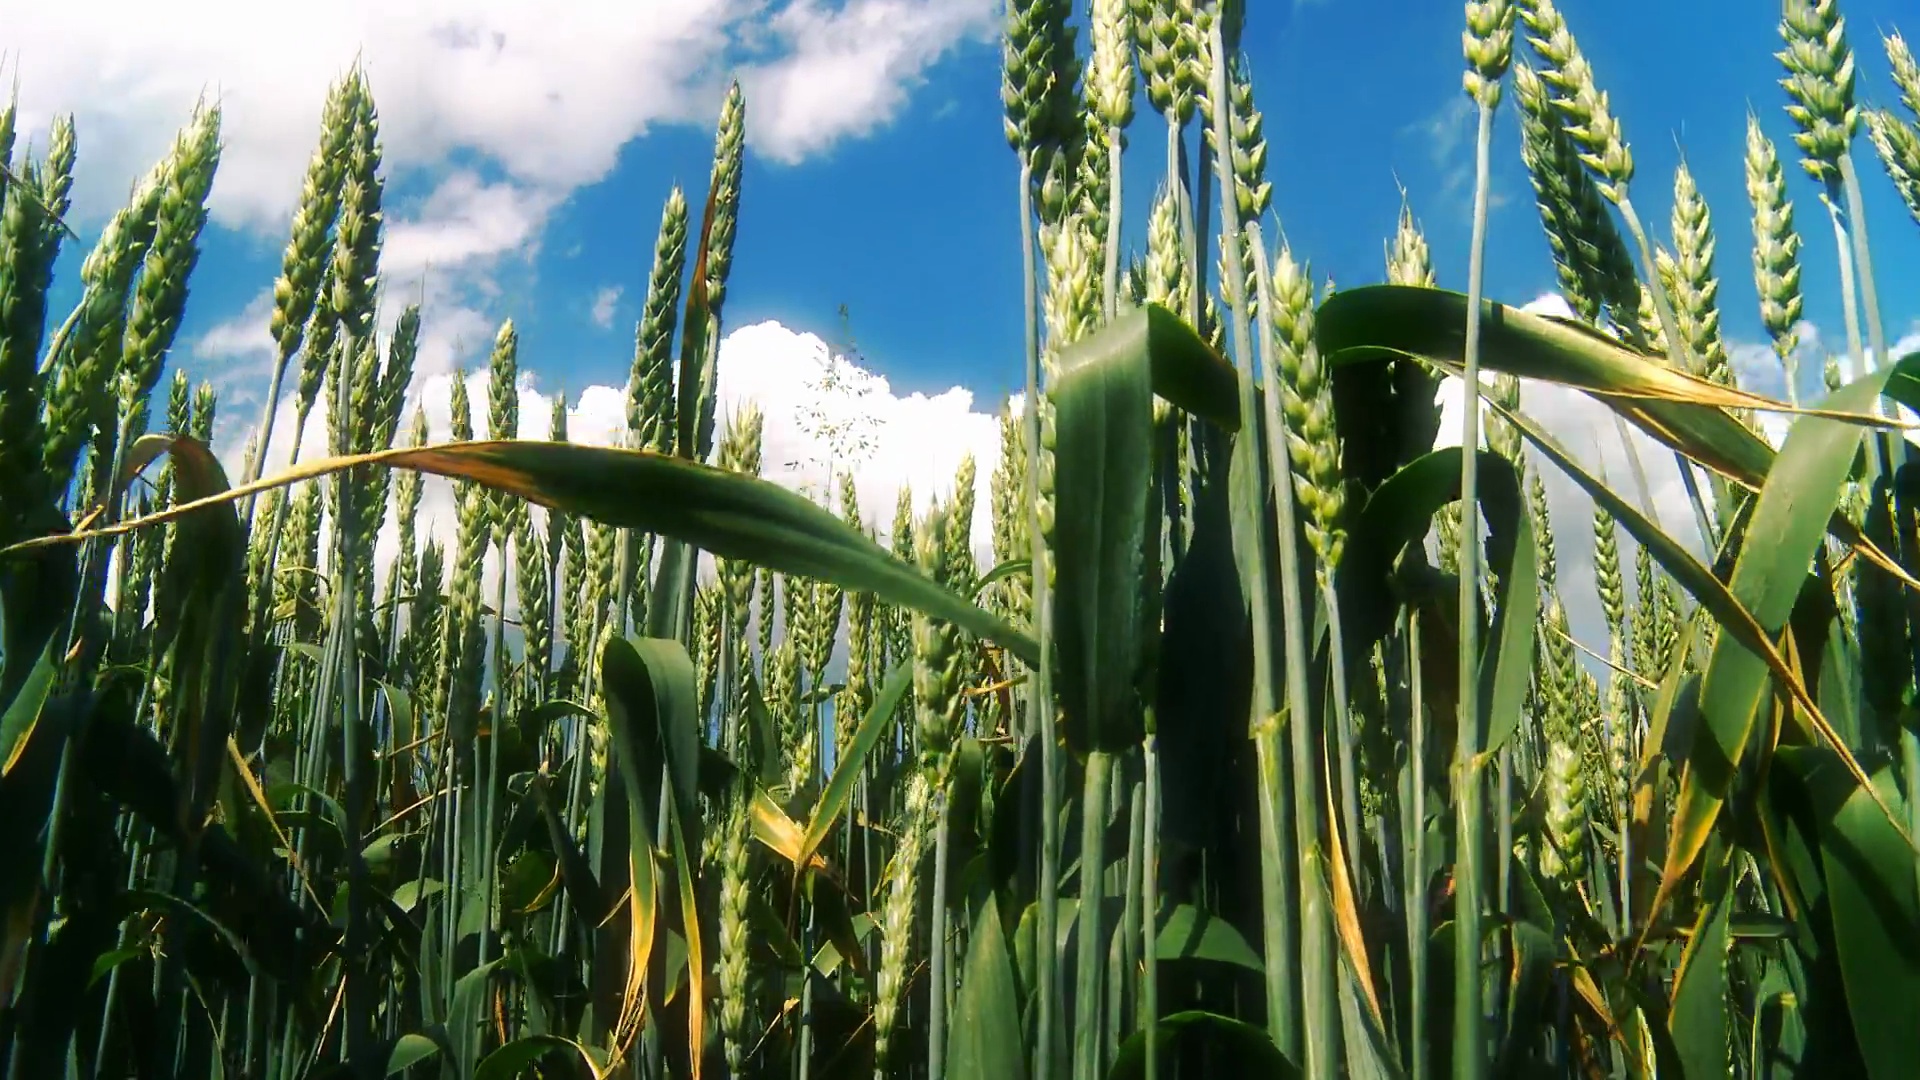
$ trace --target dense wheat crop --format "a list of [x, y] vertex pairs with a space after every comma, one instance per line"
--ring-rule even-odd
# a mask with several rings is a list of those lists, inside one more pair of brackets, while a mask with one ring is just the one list
[[[519, 336], [507, 321], [492, 342], [484, 402], [453, 381], [453, 441], [433, 445], [409, 400], [422, 313], [382, 311], [383, 146], [371, 82], [356, 68], [332, 89], [274, 292], [271, 398], [242, 476], [227, 477], [211, 447], [215, 396], [163, 371], [186, 303], [220, 151], [220, 111], [203, 107], [79, 262], [80, 301], [64, 316], [47, 308], [78, 153], [69, 121], [32, 157], [0, 121], [0, 1057], [8, 1077], [1057, 1077], [1909, 1076], [1920, 1058], [1920, 579], [1915, 469], [1899, 405], [1920, 409], [1920, 357], [1888, 357], [1868, 235], [1911, 245], [1907, 223], [1864, 220], [1861, 187], [1888, 176], [1920, 221], [1920, 69], [1896, 32], [1856, 56], [1834, 0], [1786, 0], [1781, 86], [1746, 131], [1747, 206], [1710, 209], [1682, 166], [1665, 234], [1635, 211], [1633, 152], [1596, 73], [1553, 0], [1466, 3], [1462, 86], [1478, 116], [1478, 199], [1471, 265], [1437, 267], [1407, 206], [1376, 284], [1331, 291], [1276, 226], [1263, 124], [1231, 0], [1009, 0], [1003, 50], [1007, 176], [1023, 229], [1024, 302], [1026, 409], [1006, 412], [989, 504], [975, 506], [972, 460], [922, 515], [905, 496], [889, 529], [862, 520], [850, 478], [808, 499], [761, 478], [765, 417], [717, 409], [716, 362], [737, 228], [747, 107], [737, 85], [724, 101], [706, 196], [666, 195], [634, 345], [623, 446], [569, 445], [560, 401], [549, 441], [519, 439]], [[1834, 237], [1851, 337], [1820, 401], [1779, 403], [1733, 385], [1716, 275], [1751, 268], [1781, 361], [1799, 356], [1801, 229]], [[1481, 298], [1491, 124], [1512, 109], [1569, 320]], [[1672, 450], [1616, 489], [1527, 415], [1528, 387], [1565, 386]], [[327, 457], [265, 462], [273, 415], [290, 392], [299, 431], [325, 393]], [[1707, 551], [1663, 532], [1643, 475], [1677, 467]], [[1443, 377], [1480, 388], [1459, 446], [1436, 448]], [[1144, 251], [1122, 250], [1123, 182], [1155, 186]], [[1549, 521], [1544, 477], [1561, 474], [1592, 498], [1591, 516]], [[420, 520], [423, 485], [452, 483], [458, 513], [447, 541]], [[1606, 640], [1576, 642], [1565, 612], [1579, 591], [1597, 593]], [[1594, 572], [1559, 578], [1555, 543], [1591, 529]], [[1856, 104], [1882, 50], [1896, 105]], [[995, 559], [981, 566], [968, 539], [987, 515]], [[375, 537], [392, 522], [399, 554], [376, 567]], [[1761, 436], [1763, 414], [1792, 420], [1784, 441]]]

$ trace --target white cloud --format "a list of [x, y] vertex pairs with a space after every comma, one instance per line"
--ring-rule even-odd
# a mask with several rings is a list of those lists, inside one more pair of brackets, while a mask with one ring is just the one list
[[624, 0], [584, 0], [552, 7], [501, 0], [428, 0], [402, 5], [349, 0], [317, 10], [234, 0], [185, 0], [168, 6], [164, 20], [132, 0], [80, 0], [10, 10], [6, 37], [19, 79], [22, 131], [42, 132], [55, 111], [75, 113], [83, 164], [76, 179], [76, 217], [95, 222], [122, 202], [130, 184], [160, 157], [201, 96], [222, 103], [224, 151], [213, 195], [213, 215], [224, 224], [278, 232], [294, 205], [328, 85], [359, 57], [373, 81], [390, 171], [439, 170], [452, 159], [490, 161], [522, 198], [551, 200], [606, 176], [623, 145], [658, 123], [712, 124], [726, 79], [737, 68], [748, 92], [749, 142], [779, 160], [793, 160], [890, 121], [925, 70], [958, 43], [995, 25], [994, 0], [850, 0], [833, 7], [816, 0], [647, 0], [642, 14]]
[[[820, 403], [828, 413], [844, 417], [856, 411], [872, 418], [873, 443], [882, 450], [857, 459], [845, 454], [836, 468], [852, 471], [864, 521], [887, 543], [900, 489], [910, 485], [916, 512], [923, 512], [934, 497], [948, 499], [961, 457], [970, 451], [976, 459], [975, 514], [971, 540], [983, 564], [991, 555], [990, 479], [1000, 457], [997, 415], [975, 409], [973, 394], [958, 386], [938, 395], [894, 393], [885, 378], [841, 360], [838, 374], [867, 391], [857, 402], [824, 400], [817, 381], [830, 350], [819, 337], [765, 321], [733, 330], [722, 341], [718, 381], [722, 424], [750, 400], [765, 414], [764, 477], [819, 498], [834, 448], [799, 416], [803, 406]], [[568, 395], [568, 435], [577, 443], [609, 446], [626, 431], [625, 388], [592, 384]], [[409, 418], [417, 405], [425, 410], [431, 442], [451, 438], [451, 373], [444, 368], [417, 378], [405, 408]], [[450, 483], [430, 476], [423, 486], [419, 528], [440, 541], [451, 559], [457, 526]], [[548, 437], [553, 399], [537, 372], [522, 367], [519, 384], [519, 437], [538, 440]], [[246, 437], [256, 428], [253, 411], [223, 420], [217, 448], [231, 476], [239, 473]], [[300, 458], [309, 462], [327, 454], [328, 416], [323, 394], [300, 434]], [[268, 474], [285, 466], [293, 441], [294, 407], [289, 390], [278, 408]], [[481, 369], [467, 372], [467, 388], [479, 432], [484, 436], [489, 374]], [[388, 520], [375, 546], [381, 581], [397, 549], [397, 527]], [[498, 555], [489, 554], [483, 572], [489, 597], [498, 576]]]
[[445, 177], [414, 214], [388, 226], [380, 267], [385, 278], [406, 281], [428, 272], [447, 271], [508, 253], [530, 257], [546, 217], [557, 201], [551, 194], [506, 183], [485, 183], [472, 171], [460, 170]]
[[826, 147], [841, 136], [863, 134], [885, 123], [901, 106], [923, 71], [958, 43], [996, 28], [997, 0], [853, 0], [832, 7], [817, 0], [795, 0], [770, 18], [767, 29], [787, 46], [789, 55], [753, 69], [742, 81], [749, 96], [749, 131], [757, 146], [774, 159], [792, 161]]
[[617, 305], [623, 291], [623, 286], [614, 285], [601, 288], [595, 295], [591, 304], [590, 317], [594, 325], [604, 330], [611, 328]]
[[[1633, 506], [1652, 517], [1657, 525], [1700, 557], [1705, 555], [1696, 518], [1673, 451], [1632, 425], [1617, 422], [1613, 412], [1581, 392], [1537, 381], [1524, 382], [1520, 409], [1589, 472], [1608, 483]], [[1579, 486], [1527, 444], [1528, 458], [1540, 471], [1553, 521], [1561, 592], [1573, 634], [1590, 647], [1605, 653], [1607, 632], [1593, 583], [1593, 501]], [[1771, 396], [1784, 396], [1785, 372], [1767, 344], [1729, 340], [1728, 350], [1742, 387]], [[1826, 394], [1819, 370], [1831, 348], [1816, 325], [1803, 322], [1795, 358], [1803, 405], [1810, 405]], [[1442, 420], [1436, 446], [1460, 445], [1463, 386], [1459, 379], [1448, 377], [1441, 388]], [[1522, 307], [1528, 312], [1574, 318], [1570, 305], [1558, 294], [1546, 294]], [[1794, 418], [1779, 413], [1758, 413], [1762, 434], [1778, 447]], [[1896, 359], [1920, 348], [1920, 326], [1916, 326], [1887, 350]], [[1630, 576], [1634, 541], [1622, 531], [1619, 535], [1623, 565]], [[1702, 496], [1711, 508], [1711, 491], [1704, 473], [1696, 469]]]

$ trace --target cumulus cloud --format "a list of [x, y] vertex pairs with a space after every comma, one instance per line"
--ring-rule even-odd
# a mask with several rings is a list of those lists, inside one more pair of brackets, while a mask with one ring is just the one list
[[131, 183], [159, 158], [201, 97], [222, 104], [224, 152], [212, 199], [214, 218], [229, 226], [280, 230], [294, 204], [328, 85], [358, 58], [368, 71], [378, 102], [390, 170], [440, 169], [451, 160], [480, 160], [496, 165], [518, 198], [538, 204], [605, 177], [625, 143], [660, 124], [712, 124], [728, 76], [737, 73], [749, 92], [749, 144], [789, 162], [890, 121], [927, 68], [961, 42], [993, 28], [995, 0], [647, 0], [643, 16], [622, 0], [587, 0], [545, 7], [501, 0], [431, 0], [403, 5], [344, 0], [323, 10], [222, 0], [181, 0], [155, 20], [148, 5], [122, 0], [24, 6], [7, 17], [9, 51], [19, 77], [22, 130], [42, 132], [56, 111], [75, 113], [83, 162], [74, 191], [78, 220], [96, 221], [122, 202]]
[[[972, 453], [977, 464], [972, 544], [983, 565], [991, 556], [990, 478], [999, 461], [999, 427], [996, 413], [977, 406], [972, 393], [958, 386], [939, 394], [895, 393], [885, 377], [834, 353], [820, 337], [767, 321], [734, 329], [722, 341], [718, 374], [721, 426], [751, 402], [765, 417], [763, 477], [820, 500], [829, 474], [852, 476], [864, 521], [887, 543], [899, 493], [909, 487], [916, 514], [936, 499], [949, 500], [961, 458]], [[576, 443], [613, 445], [626, 431], [625, 387], [590, 385], [568, 395], [568, 437]], [[452, 372], [444, 369], [419, 377], [406, 405], [409, 417], [416, 407], [425, 412], [431, 442], [451, 438]], [[548, 438], [554, 397], [539, 372], [522, 368], [518, 385], [520, 438], [538, 440]], [[430, 476], [424, 484], [418, 527], [452, 552], [456, 528], [455, 504], [450, 483]], [[238, 474], [254, 417], [246, 413], [224, 421], [218, 448], [229, 474]], [[294, 444], [294, 405], [287, 393], [277, 411], [268, 473], [285, 465]], [[301, 461], [327, 454], [328, 415], [323, 394], [299, 435]], [[484, 436], [489, 373], [476, 369], [465, 376], [478, 432]], [[381, 581], [397, 550], [397, 527], [389, 520], [375, 545]], [[839, 444], [829, 433], [834, 430], [864, 432], [873, 452], [862, 452]], [[489, 596], [500, 571], [497, 554], [489, 554], [483, 573]]]
[[815, 0], [795, 0], [770, 18], [769, 32], [789, 49], [785, 56], [750, 69], [744, 84], [753, 96], [759, 148], [776, 159], [792, 161], [819, 150], [844, 136], [864, 134], [885, 123], [901, 106], [923, 71], [962, 41], [982, 37], [996, 28], [997, 0], [851, 0], [832, 6]]

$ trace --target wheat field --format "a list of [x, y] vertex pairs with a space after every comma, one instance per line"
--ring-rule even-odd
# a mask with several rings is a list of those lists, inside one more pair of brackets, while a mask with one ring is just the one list
[[[892, 522], [863, 521], [850, 474], [807, 498], [764, 478], [762, 413], [720, 414], [716, 383], [749, 107], [735, 83], [718, 118], [708, 191], [665, 198], [636, 332], [621, 445], [570, 444], [560, 397], [545, 441], [519, 438], [519, 337], [509, 320], [492, 341], [483, 402], [454, 378], [451, 440], [434, 444], [411, 396], [422, 312], [382, 307], [384, 152], [372, 81], [356, 66], [332, 86], [273, 292], [271, 391], [238, 475], [221, 467], [212, 387], [168, 370], [219, 167], [221, 110], [204, 104], [79, 261], [76, 306], [50, 311], [78, 154], [72, 120], [57, 120], [36, 157], [0, 111], [0, 1061], [23, 1078], [630, 1077], [947, 1078], [1909, 1077], [1920, 1059], [1920, 494], [1908, 458], [1920, 356], [1889, 357], [1868, 238], [1911, 245], [1920, 215], [1920, 66], [1892, 27], [1857, 54], [1836, 0], [1784, 0], [1778, 74], [1746, 129], [1747, 206], [1709, 208], [1684, 164], [1672, 179], [1671, 221], [1643, 221], [1627, 131], [1554, 0], [1475, 0], [1464, 4], [1462, 86], [1478, 124], [1471, 265], [1435, 267], [1410, 195], [1376, 282], [1331, 287], [1278, 232], [1254, 75], [1241, 48], [1245, 0], [1007, 0], [1002, 51], [1008, 197], [1021, 207], [1025, 318], [1025, 409], [1007, 409], [983, 507], [971, 458], [924, 514], [904, 491]], [[1751, 272], [1776, 356], [1800, 357], [1801, 260], [1832, 237], [1850, 335], [1817, 400], [1779, 401], [1739, 388], [1720, 327], [1719, 274]], [[1567, 319], [1483, 296], [1492, 127], [1511, 109]], [[1624, 483], [1597, 475], [1527, 412], [1529, 387], [1565, 387], [1663, 448]], [[324, 407], [325, 456], [264, 461], [284, 402], [300, 430]], [[1444, 379], [1479, 389], [1457, 445], [1438, 445]], [[1141, 251], [1122, 245], [1123, 183], [1155, 190]], [[451, 485], [458, 522], [444, 543], [419, 516], [426, 485]], [[1866, 220], [1862, 186], [1891, 180], [1915, 221]], [[1555, 537], [1592, 536], [1593, 574], [1558, 578]], [[1584, 492], [1591, 515], [1549, 520], [1546, 476]], [[1679, 470], [1687, 505], [1655, 508], [1645, 473]], [[1597, 596], [1606, 640], [1577, 641], [1566, 612]], [[1665, 532], [1660, 510], [1697, 528], [1702, 547]]]

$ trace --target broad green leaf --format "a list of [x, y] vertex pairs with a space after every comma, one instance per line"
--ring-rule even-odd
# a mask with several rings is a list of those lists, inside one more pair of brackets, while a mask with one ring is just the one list
[[1673, 1042], [1689, 1076], [1731, 1076], [1728, 1058], [1729, 991], [1727, 957], [1735, 875], [1724, 866], [1707, 876], [1719, 878], [1720, 886], [1698, 915], [1675, 975], [1668, 1020]]
[[[12, 768], [33, 727], [47, 692], [35, 686], [51, 675], [40, 670], [43, 662], [57, 663], [79, 585], [75, 550], [44, 549], [24, 556], [0, 555], [0, 711], [0, 777]], [[29, 522], [0, 522], [0, 528], [21, 528], [21, 532], [4, 537], [8, 542], [58, 534], [68, 526], [62, 517], [49, 506], [40, 508]]]
[[156, 647], [175, 650], [179, 675], [172, 689], [171, 714], [179, 729], [168, 734], [175, 758], [175, 775], [181, 779], [179, 815], [190, 831], [198, 829], [213, 798], [235, 712], [242, 669], [238, 657], [246, 599], [245, 564], [246, 536], [231, 503], [226, 476], [216, 456], [206, 444], [185, 435], [150, 435], [140, 438], [129, 451], [124, 481], [164, 452], [172, 460], [176, 498], [198, 507], [179, 519], [170, 556], [158, 577], [154, 590]]
[[503, 911], [518, 914], [527, 914], [546, 908], [560, 883], [558, 863], [553, 856], [537, 848], [528, 848], [513, 856], [502, 872], [497, 887], [497, 902]]
[[1154, 461], [1151, 335], [1129, 331], [1143, 320], [1114, 325], [1064, 350], [1049, 390], [1055, 407], [1053, 568], [1055, 575], [1052, 628], [1058, 653], [1058, 688], [1068, 744], [1077, 753], [1120, 752], [1139, 743], [1143, 733], [1137, 678], [1145, 629], [1140, 594]]
[[[1488, 572], [1499, 588], [1494, 625], [1479, 665], [1482, 709], [1478, 744], [1488, 756], [1496, 753], [1516, 729], [1529, 684], [1538, 611], [1538, 574], [1535, 538], [1512, 463], [1496, 453], [1479, 452], [1479, 500], [1488, 531]], [[1460, 496], [1461, 450], [1456, 446], [1427, 453], [1399, 470], [1371, 494], [1354, 531], [1339, 573], [1343, 615], [1348, 620], [1348, 667], [1365, 662], [1375, 642], [1391, 627], [1385, 618], [1398, 604], [1379, 600], [1391, 596], [1390, 574], [1403, 549], [1425, 537], [1434, 515]]]
[[[1824, 523], [1837, 509], [1867, 428], [1822, 417], [1803, 417], [1794, 424], [1755, 505], [1745, 543], [1735, 562], [1728, 589], [1738, 606], [1750, 615], [1766, 642], [1778, 641], [1800, 596], [1809, 568], [1825, 539]], [[1770, 691], [1767, 658], [1731, 634], [1717, 635], [1701, 681], [1701, 724], [1682, 771], [1662, 889], [1663, 895], [1697, 857], [1726, 798]], [[1834, 410], [1851, 411], [1874, 407], [1891, 369], [1883, 369], [1836, 391], [1827, 401]], [[1827, 731], [1830, 745], [1843, 745]]]
[[867, 757], [883, 735], [890, 730], [895, 712], [911, 685], [912, 669], [910, 664], [900, 664], [889, 674], [874, 702], [860, 722], [850, 743], [845, 760], [836, 762], [834, 773], [818, 800], [799, 848], [791, 860], [797, 871], [808, 864], [850, 802]]
[[551, 1054], [570, 1051], [587, 1068], [589, 1075], [598, 1080], [604, 1075], [600, 1064], [585, 1046], [558, 1035], [546, 1034], [526, 1036], [506, 1043], [488, 1055], [473, 1074], [473, 1080], [512, 1080], [523, 1075], [525, 1070]]
[[[1920, 898], [1916, 889], [1915, 857], [1906, 841], [1866, 792], [1850, 783], [1826, 748], [1790, 747], [1779, 750], [1773, 766], [1796, 772], [1812, 797], [1832, 927], [1853, 1030], [1870, 1075], [1877, 1080], [1912, 1076], [1916, 1033], [1920, 1031]], [[1902, 821], [1907, 809], [1891, 766], [1878, 769], [1871, 780], [1881, 800], [1894, 807]]]
[[144, 956], [150, 956], [150, 950], [143, 947], [125, 947], [103, 953], [95, 958], [87, 983], [89, 991], [114, 971], [126, 963]]
[[705, 989], [706, 968], [697, 894], [693, 873], [700, 850], [688, 841], [689, 829], [678, 821], [683, 813], [696, 814], [698, 808], [686, 809], [676, 805], [672, 810], [676, 827], [668, 830], [681, 907], [682, 922], [686, 930], [686, 976], [693, 1005], [687, 1009], [689, 1029], [688, 1045], [695, 1050], [692, 1059], [692, 1077], [697, 1080], [701, 1077], [703, 1053], [698, 1052], [704, 1047]]
[[610, 736], [627, 814], [628, 866], [632, 887], [627, 899], [631, 920], [631, 959], [624, 986], [620, 1027], [638, 1013], [656, 937], [659, 890], [655, 865], [653, 807], [658, 804], [659, 783], [673, 791], [672, 804], [683, 797], [674, 782], [666, 734], [670, 728], [698, 725], [697, 696], [692, 662], [678, 642], [649, 641], [650, 648], [643, 654], [634, 643], [614, 636], [608, 640], [601, 654], [601, 684], [606, 703]]
[[[1787, 662], [1756, 618], [1711, 571], [1686, 548], [1663, 531], [1582, 466], [1526, 415], [1494, 406], [1529, 441], [1608, 512], [1676, 581], [1706, 609], [1730, 639], [1759, 658], [1764, 671], [1770, 671], [1776, 683], [1795, 700], [1811, 729], [1831, 744], [1838, 745], [1833, 730], [1793, 668]], [[1843, 746], [1839, 752], [1864, 785], [1864, 773]], [[1795, 595], [1811, 561], [1811, 555], [1795, 572]], [[1669, 848], [1668, 867], [1680, 866]], [[1671, 887], [1670, 879], [1663, 879], [1663, 891]]]
[[967, 954], [950, 1021], [947, 1043], [946, 1074], [953, 1077], [979, 1077], [994, 1080], [1023, 1080], [1027, 1072], [1026, 1042], [1021, 1036], [1021, 999], [1016, 986], [1013, 961], [999, 913], [997, 899], [990, 893], [979, 906], [968, 941]]
[[53, 684], [57, 669], [53, 653], [55, 642], [50, 637], [26, 679], [0, 713], [0, 777], [11, 771], [28, 742]]
[[[1199, 1010], [1189, 1010], [1162, 1017], [1158, 1024], [1158, 1045], [1163, 1075], [1172, 1053], [1189, 1040], [1201, 1040], [1218, 1052], [1231, 1054], [1244, 1066], [1241, 1075], [1269, 1080], [1290, 1080], [1301, 1075], [1299, 1068], [1281, 1053], [1266, 1030], [1227, 1016]], [[1107, 1080], [1133, 1080], [1146, 1076], [1146, 1032], [1142, 1030], [1134, 1033], [1122, 1043], [1112, 1065], [1106, 1073]]]
[[257, 492], [358, 467], [402, 468], [476, 483], [547, 508], [643, 533], [659, 534], [723, 558], [737, 559], [779, 572], [823, 581], [955, 623], [967, 632], [1000, 644], [1029, 664], [1038, 664], [1038, 645], [1030, 635], [936, 583], [822, 506], [769, 481], [667, 455], [568, 443], [504, 440], [456, 443], [329, 458], [304, 464], [263, 480], [104, 529], [82, 531], [21, 543], [0, 551], [0, 556], [148, 527]]
[[973, 583], [973, 593], [971, 597], [976, 603], [989, 588], [1003, 580], [1030, 572], [1032, 560], [1023, 558], [1002, 561]]
[[412, 1066], [439, 1055], [441, 1047], [427, 1036], [410, 1033], [397, 1038], [389, 1051], [385, 1075], [390, 1077], [399, 1075]]
[[[1643, 355], [1595, 329], [1573, 321], [1533, 314], [1485, 299], [1480, 326], [1483, 364], [1492, 371], [1555, 383], [1594, 395], [1662, 442], [1715, 471], [1755, 488], [1768, 472], [1773, 454], [1768, 444], [1726, 410], [1744, 409], [1844, 416], [1857, 425], [1888, 425], [1868, 410], [1852, 410], [1836, 405], [1821, 410], [1799, 410], [1777, 400], [1726, 386], [1674, 369], [1661, 359]], [[1457, 368], [1464, 353], [1468, 297], [1462, 293], [1409, 286], [1381, 285], [1342, 290], [1322, 304], [1316, 314], [1316, 337], [1323, 351], [1342, 364], [1407, 354]]]
[[1226, 921], [1192, 905], [1180, 904], [1168, 913], [1156, 937], [1155, 951], [1158, 959], [1165, 961], [1196, 959], [1228, 963], [1256, 972], [1265, 971], [1261, 959], [1238, 930]]
[[[1481, 358], [1485, 369], [1582, 390], [1671, 448], [1750, 491], [1759, 491], [1773, 465], [1774, 449], [1727, 410], [1748, 409], [1833, 417], [1854, 425], [1883, 426], [1890, 423], [1866, 410], [1802, 409], [1677, 371], [1658, 358], [1647, 357], [1584, 324], [1529, 313], [1483, 299]], [[1334, 365], [1374, 362], [1398, 356], [1419, 356], [1458, 376], [1463, 359], [1468, 298], [1464, 294], [1420, 287], [1383, 285], [1341, 290], [1316, 311], [1316, 340]], [[1837, 513], [1825, 519], [1836, 537], [1914, 588], [1920, 584]], [[1920, 379], [1900, 384], [1920, 400]]]
[[[701, 748], [697, 689], [694, 665], [681, 642], [648, 638], [627, 640], [610, 637], [601, 656], [601, 679], [627, 789], [632, 832], [636, 931], [636, 968], [642, 967], [639, 951], [641, 918], [652, 922], [652, 907], [641, 907], [642, 879], [651, 879], [652, 832], [639, 817], [638, 800], [654, 795], [642, 788], [642, 780], [657, 774], [670, 794], [668, 838], [688, 944], [688, 974], [695, 1000], [704, 1001], [703, 982], [705, 973], [691, 862], [700, 850], [700, 810], [698, 802], [698, 774]], [[702, 1046], [703, 1008], [688, 1009], [692, 1046]], [[700, 1057], [694, 1056], [697, 1078]]]

